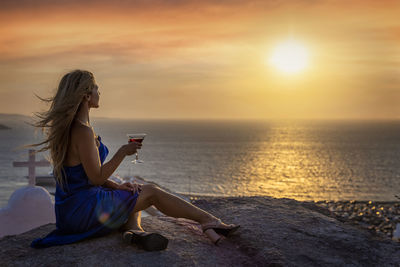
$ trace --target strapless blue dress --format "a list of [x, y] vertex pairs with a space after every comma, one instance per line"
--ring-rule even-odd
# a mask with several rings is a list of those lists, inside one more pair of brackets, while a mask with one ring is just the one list
[[[138, 192], [132, 193], [132, 191], [111, 189], [101, 186], [96, 186], [91, 183], [86, 174], [82, 164], [70, 167], [64, 166], [66, 181], [63, 191], [57, 182], [56, 184], [55, 201], [56, 229], [43, 238], [38, 238], [32, 241], [30, 246], [34, 248], [43, 248], [58, 245], [68, 244], [80, 241], [87, 238], [98, 237], [106, 235], [123, 225], [128, 219], [130, 214], [134, 208], [138, 197]], [[108, 154], [108, 148], [101, 141], [101, 137], [97, 136], [100, 143], [98, 149], [102, 165]]]

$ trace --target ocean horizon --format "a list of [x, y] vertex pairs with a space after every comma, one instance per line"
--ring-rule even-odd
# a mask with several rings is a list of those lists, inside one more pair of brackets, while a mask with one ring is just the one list
[[[106, 160], [110, 160], [119, 147], [128, 141], [126, 133], [147, 133], [138, 157], [145, 163], [135, 165], [130, 162], [134, 156], [127, 156], [114, 174], [124, 178], [139, 176], [177, 193], [214, 196], [260, 196], [285, 197], [300, 200], [353, 200], [394, 201], [399, 200], [394, 196], [400, 193], [400, 168], [397, 160], [400, 155], [400, 120], [273, 120], [251, 119], [244, 120], [196, 119], [192, 120], [184, 119], [121, 119], [93, 117], [91, 123], [96, 133], [102, 137], [102, 142], [108, 147], [110, 152]], [[16, 150], [18, 146], [41, 141], [44, 137], [23, 121], [31, 121], [31, 117], [14, 114], [0, 114], [0, 123], [12, 129], [0, 129], [0, 207], [5, 206], [11, 194], [18, 188], [27, 184], [27, 168], [13, 168], [12, 161], [27, 161], [27, 150]], [[50, 167], [36, 168], [37, 175], [44, 175], [52, 171]], [[41, 153], [37, 160], [46, 157], [47, 153]]]

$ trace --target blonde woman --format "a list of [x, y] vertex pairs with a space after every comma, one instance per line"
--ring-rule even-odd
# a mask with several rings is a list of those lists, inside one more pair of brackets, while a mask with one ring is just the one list
[[51, 104], [49, 111], [36, 113], [39, 120], [32, 125], [41, 129], [45, 132], [47, 139], [40, 143], [27, 146], [34, 147], [45, 145], [37, 152], [49, 150], [54, 176], [56, 180], [55, 206], [56, 220], [56, 229], [43, 238], [37, 238], [31, 243], [31, 247], [40, 248], [77, 242], [86, 238], [106, 235], [115, 229], [119, 229], [123, 233], [123, 237], [127, 242], [136, 244], [146, 250], [161, 250], [167, 247], [168, 239], [157, 233], [151, 233], [144, 231], [140, 224], [140, 211], [153, 205], [164, 214], [174, 217], [191, 219], [201, 224], [203, 231], [216, 245], [222, 236], [228, 236], [238, 229], [240, 225], [226, 224], [209, 213], [174, 195], [170, 194], [158, 187], [151, 184], [146, 185], [129, 183], [118, 184], [108, 179], [127, 155], [132, 155], [143, 146], [136, 142], [122, 145], [110, 160], [104, 163], [108, 153], [107, 147], [96, 134], [90, 124], [90, 108], [99, 108], [100, 93], [99, 88], [92, 73], [84, 70], [74, 70], [64, 75], [60, 82], [55, 96], [47, 99], [39, 98]]

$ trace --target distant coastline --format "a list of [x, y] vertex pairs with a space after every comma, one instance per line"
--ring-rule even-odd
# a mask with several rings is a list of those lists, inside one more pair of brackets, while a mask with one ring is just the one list
[[0, 124], [0, 130], [12, 129], [10, 127]]
[[[195, 117], [191, 118], [185, 117], [149, 117], [145, 118], [141, 117], [132, 117], [98, 116], [90, 117], [96, 120], [121, 120], [144, 121], [217, 121], [249, 121], [272, 122], [294, 122], [298, 121], [313, 122], [346, 122], [350, 123], [357, 122], [394, 122], [398, 123], [400, 121], [400, 117], [384, 118], [386, 117], [372, 117], [368, 118], [356, 117], [325, 117], [327, 118], [319, 117], [264, 117], [244, 117], [240, 118], [234, 117], [217, 117], [213, 118], [207, 117]], [[0, 119], [18, 119], [22, 120], [25, 119], [29, 120], [35, 117], [32, 113], [32, 115], [13, 113], [0, 113]]]

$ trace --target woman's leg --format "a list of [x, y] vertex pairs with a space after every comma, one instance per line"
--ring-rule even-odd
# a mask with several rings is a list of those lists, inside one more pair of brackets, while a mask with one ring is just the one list
[[141, 226], [141, 211], [137, 211], [139, 212], [132, 212], [127, 222], [122, 226], [122, 230], [126, 231], [127, 230], [137, 230], [144, 231], [142, 227]]
[[135, 207], [131, 214], [135, 214], [137, 212], [145, 209], [152, 205], [153, 205], [160, 211], [166, 215], [177, 218], [185, 218], [193, 220], [201, 224], [213, 221], [217, 218], [209, 213], [174, 195], [167, 192], [156, 186], [152, 184], [142, 185], [142, 190], [139, 194]]

